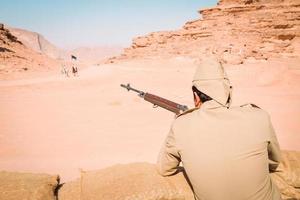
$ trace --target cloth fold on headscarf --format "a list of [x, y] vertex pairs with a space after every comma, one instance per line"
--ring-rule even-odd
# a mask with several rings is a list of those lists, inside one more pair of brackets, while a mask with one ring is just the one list
[[197, 69], [192, 82], [193, 84], [198, 90], [207, 95], [217, 102], [223, 106], [229, 107], [231, 102], [231, 92], [232, 88], [230, 84], [230, 82], [226, 73], [223, 67], [219, 61], [214, 57], [210, 56], [201, 61]]

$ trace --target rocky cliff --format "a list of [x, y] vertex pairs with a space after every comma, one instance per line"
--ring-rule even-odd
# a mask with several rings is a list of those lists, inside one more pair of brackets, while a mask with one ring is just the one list
[[204, 55], [208, 52], [213, 52], [220, 56], [225, 63], [237, 64], [242, 63], [244, 59], [251, 57], [258, 59], [267, 59], [271, 57], [290, 56], [295, 57], [300, 55], [300, 0], [220, 0], [216, 7], [200, 10], [201, 18], [196, 20], [187, 22], [180, 30], [165, 32], [157, 32], [151, 33], [145, 36], [138, 37], [133, 40], [131, 47], [125, 49], [123, 54], [117, 58], [113, 58], [108, 62], [112, 62], [119, 59], [125, 59], [151, 57], [162, 57], [179, 56], [200, 57]]
[[58, 66], [58, 61], [51, 58], [43, 54], [37, 52], [31, 49], [26, 46], [2, 24], [0, 24], [0, 77], [4, 76], [7, 77], [7, 74], [11, 74], [13, 72], [33, 71], [40, 70], [46, 70], [51, 68], [53, 69]]

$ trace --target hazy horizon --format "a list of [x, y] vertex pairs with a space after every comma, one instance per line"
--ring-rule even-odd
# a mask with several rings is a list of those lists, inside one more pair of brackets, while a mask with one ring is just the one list
[[67, 0], [63, 1], [55, 0], [27, 0], [26, 2], [21, 0], [10, 0], [1, 3], [0, 12], [0, 16], [1, 22], [10, 26], [40, 33], [49, 41], [60, 48], [69, 49], [80, 47], [99, 46], [128, 46], [132, 43], [132, 38], [152, 32], [157, 31], [175, 30], [181, 28], [187, 21], [199, 18], [198, 9], [216, 5], [217, 0], [211, 0], [207, 1], [203, 0], [178, 1], [166, 0], [162, 2], [155, 0], [150, 1], [124, 0], [108, 1], [110, 0], [91, 0], [87, 1], [73, 0]]

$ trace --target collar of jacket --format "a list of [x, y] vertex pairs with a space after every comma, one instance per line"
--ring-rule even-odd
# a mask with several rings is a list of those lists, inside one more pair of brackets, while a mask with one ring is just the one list
[[217, 102], [213, 100], [209, 100], [211, 101], [207, 101], [202, 104], [200, 108], [201, 109], [214, 109], [222, 107], [226, 107]]

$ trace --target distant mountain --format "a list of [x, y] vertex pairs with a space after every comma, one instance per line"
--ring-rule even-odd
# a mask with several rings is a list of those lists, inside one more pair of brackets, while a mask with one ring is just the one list
[[33, 50], [39, 53], [45, 54], [51, 58], [56, 59], [66, 59], [68, 54], [51, 43], [40, 34], [38, 33], [22, 29], [10, 27], [8, 27], [8, 30], [21, 41], [24, 45]]
[[124, 47], [118, 46], [107, 46], [85, 47], [80, 47], [73, 50], [68, 50], [70, 51], [60, 49], [50, 42], [42, 35], [38, 33], [18, 28], [8, 27], [9, 31], [21, 41], [24, 45], [33, 50], [39, 53], [44, 54], [54, 59], [70, 61], [71, 55], [75, 55], [80, 62], [91, 64], [98, 63], [107, 58], [115, 55], [119, 55]]
[[123, 47], [115, 46], [82, 47], [69, 51], [60, 49], [46, 39], [45, 37], [38, 33], [22, 29], [7, 26], [0, 23], [0, 76], [7, 77], [15, 73], [27, 71], [32, 72], [45, 71], [53, 69], [58, 70], [62, 63], [69, 65], [71, 61], [71, 55], [77, 56], [77, 64], [83, 66], [100, 63], [109, 57], [120, 54]]
[[118, 55], [122, 52], [123, 48], [124, 47], [118, 46], [98, 46], [94, 47], [83, 47], [77, 48], [71, 51], [68, 52], [73, 55], [74, 55], [79, 59], [77, 60], [82, 60], [91, 64], [94, 64], [99, 63], [108, 58], [112, 56]]

